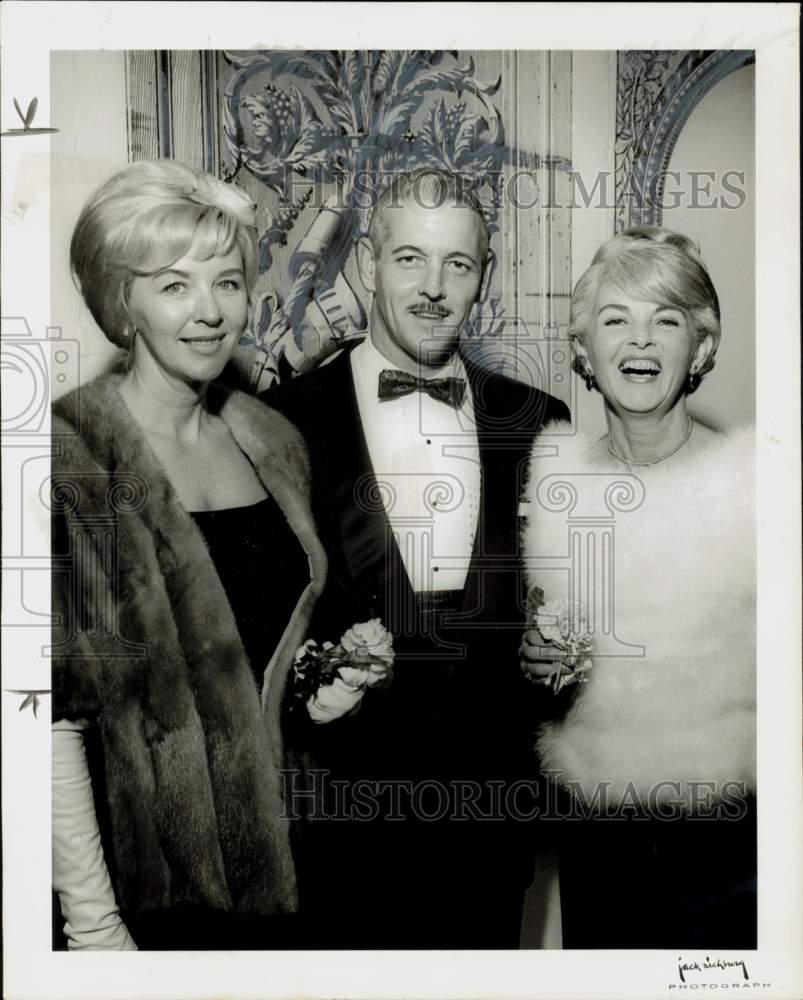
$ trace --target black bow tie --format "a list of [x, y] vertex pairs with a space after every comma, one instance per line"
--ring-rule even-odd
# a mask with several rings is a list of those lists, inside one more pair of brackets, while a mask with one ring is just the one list
[[463, 378], [449, 377], [430, 379], [420, 378], [399, 370], [384, 370], [380, 372], [378, 384], [378, 399], [382, 401], [399, 397], [418, 391], [422, 391], [439, 401], [447, 403], [455, 408], [460, 406], [465, 395], [466, 383]]

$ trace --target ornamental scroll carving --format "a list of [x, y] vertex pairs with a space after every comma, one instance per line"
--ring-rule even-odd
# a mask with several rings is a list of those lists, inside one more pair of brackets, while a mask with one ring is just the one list
[[[318, 208], [290, 257], [290, 287], [283, 299], [273, 290], [261, 295], [243, 355], [252, 389], [312, 366], [366, 327], [365, 312], [345, 269], [355, 240], [366, 231], [371, 204], [395, 172], [429, 164], [462, 173], [477, 190], [485, 188], [484, 206], [492, 233], [497, 227], [505, 138], [502, 120], [493, 100], [502, 79], [477, 80], [471, 56], [461, 61], [456, 52], [418, 51], [271, 52], [223, 53], [232, 73], [222, 97], [223, 177], [240, 181], [245, 173], [274, 193], [278, 203], [260, 234], [260, 272], [271, 268], [275, 247], [284, 245], [307, 207]], [[502, 313], [498, 298], [490, 302], [493, 317]]]
[[618, 53], [617, 74], [615, 164], [616, 196], [616, 233], [640, 224], [661, 225], [664, 184], [670, 158], [680, 134], [694, 109], [711, 88], [730, 73], [754, 61], [755, 53], [749, 50], [687, 51], [633, 50]]

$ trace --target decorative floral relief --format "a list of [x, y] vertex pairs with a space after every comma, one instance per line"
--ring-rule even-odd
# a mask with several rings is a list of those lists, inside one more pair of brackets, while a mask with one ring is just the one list
[[[313, 365], [366, 325], [363, 308], [342, 272], [355, 238], [366, 230], [369, 206], [395, 172], [427, 164], [459, 172], [490, 191], [488, 221], [492, 233], [497, 227], [505, 144], [503, 123], [491, 99], [498, 90], [502, 77], [490, 82], [476, 81], [471, 57], [461, 66], [456, 52], [422, 51], [333, 51], [224, 53], [235, 71], [224, 93], [223, 133], [226, 150], [224, 176], [233, 180], [244, 169], [279, 195], [279, 208], [260, 237], [260, 271], [271, 266], [273, 245], [286, 245], [288, 235], [317, 185], [334, 185], [336, 194], [327, 200], [291, 258], [292, 289], [282, 303], [274, 292], [263, 296], [243, 345], [251, 351], [243, 356], [252, 389], [263, 389], [273, 380]], [[427, 96], [439, 91], [448, 94], [426, 108]], [[310, 81], [306, 95], [291, 79]], [[294, 199], [299, 182], [311, 185]], [[261, 76], [269, 79], [258, 89], [252, 89]], [[481, 318], [474, 316], [473, 327], [482, 328]], [[447, 66], [447, 56], [458, 65]]]
[[657, 224], [661, 222], [665, 174], [678, 136], [693, 110], [709, 90], [728, 74], [754, 60], [755, 54], [752, 50], [696, 50], [688, 52], [634, 51], [619, 53], [618, 62], [615, 160], [616, 182], [616, 229], [619, 233], [630, 225], [642, 223]]
[[620, 232], [628, 226], [631, 207], [642, 202], [645, 192], [638, 187], [638, 174], [634, 169], [637, 159], [644, 154], [650, 130], [665, 99], [666, 84], [673, 70], [684, 56], [683, 52], [661, 51], [628, 51], [619, 53], [617, 79], [615, 161], [616, 207], [616, 231]]

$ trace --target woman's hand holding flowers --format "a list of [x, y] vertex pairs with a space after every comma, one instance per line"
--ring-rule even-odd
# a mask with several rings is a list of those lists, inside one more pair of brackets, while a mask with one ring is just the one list
[[328, 723], [348, 714], [355, 709], [364, 696], [365, 688], [361, 685], [356, 687], [339, 677], [335, 677], [331, 684], [322, 684], [316, 693], [310, 696], [306, 703], [310, 718], [317, 723]]
[[551, 685], [554, 681], [556, 672], [560, 674], [571, 674], [571, 666], [566, 664], [566, 653], [552, 645], [545, 645], [540, 633], [534, 627], [524, 632], [519, 649], [520, 665], [521, 670], [533, 683], [545, 686]]
[[327, 642], [321, 647], [313, 640], [308, 640], [297, 652], [295, 666], [296, 696], [304, 700], [310, 717], [315, 723], [328, 723], [355, 711], [369, 688], [386, 686], [391, 681], [394, 656], [392, 636], [377, 618], [367, 622], [357, 623], [344, 633], [338, 645]]
[[591, 634], [586, 613], [581, 603], [564, 600], [545, 602], [542, 588], [534, 587], [527, 596], [527, 622], [530, 627], [524, 634], [519, 650], [521, 670], [535, 683], [552, 686], [553, 692], [558, 693], [565, 685], [589, 680], [585, 675], [592, 665], [591, 654]]

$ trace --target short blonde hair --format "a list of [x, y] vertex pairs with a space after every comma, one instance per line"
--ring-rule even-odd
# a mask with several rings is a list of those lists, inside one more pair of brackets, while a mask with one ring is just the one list
[[437, 168], [424, 167], [395, 174], [377, 198], [371, 215], [368, 234], [376, 254], [380, 255], [388, 230], [388, 213], [399, 210], [406, 203], [411, 201], [425, 208], [438, 208], [447, 203], [469, 208], [474, 211], [480, 223], [479, 250], [481, 264], [487, 258], [490, 242], [490, 233], [488, 223], [471, 179], [461, 174]]
[[[707, 269], [701, 258], [697, 245], [688, 237], [660, 227], [643, 226], [633, 228], [609, 240], [598, 249], [589, 268], [576, 283], [572, 297], [569, 328], [569, 338], [582, 344], [594, 320], [599, 290], [604, 282], [611, 283], [627, 295], [683, 311], [700, 344], [710, 334], [713, 346], [686, 391], [694, 391], [703, 375], [713, 368], [721, 334], [719, 301]], [[574, 368], [585, 376], [584, 360], [576, 355]]]
[[108, 339], [120, 347], [130, 346], [130, 321], [127, 308], [128, 291], [134, 278], [160, 271], [188, 254], [202, 261], [240, 248], [249, 296], [258, 276], [256, 207], [240, 188], [179, 162], [165, 159], [133, 162], [108, 180], [89, 198], [80, 215], [72, 237], [70, 252], [71, 269], [90, 312]]

